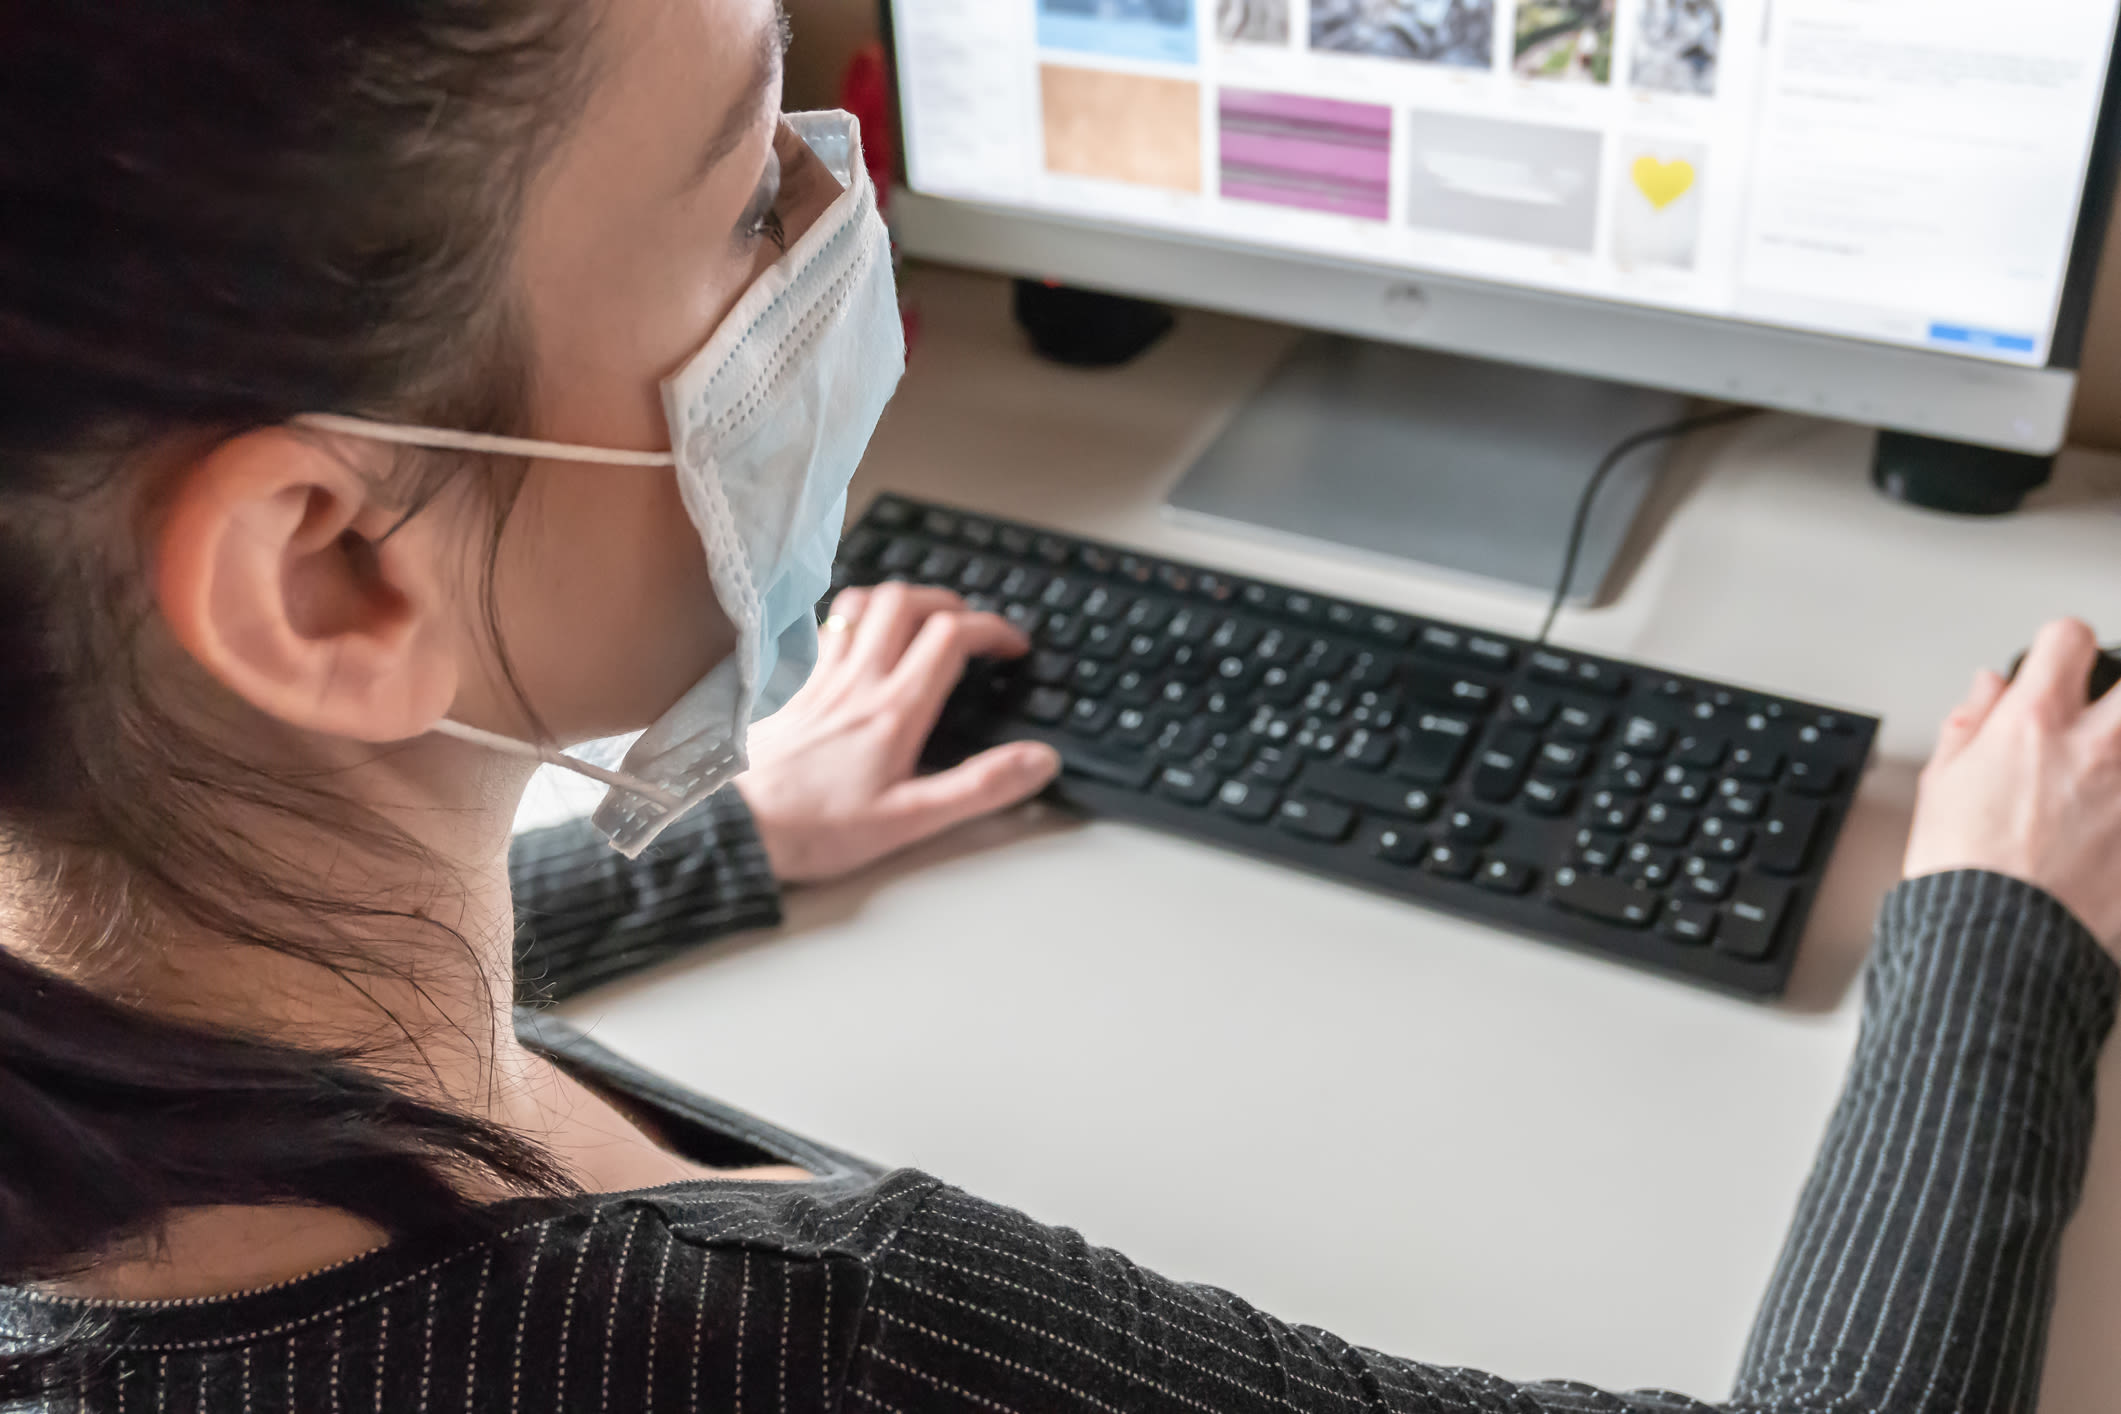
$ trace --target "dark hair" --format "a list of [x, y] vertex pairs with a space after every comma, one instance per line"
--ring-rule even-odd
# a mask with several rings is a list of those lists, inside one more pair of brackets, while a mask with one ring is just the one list
[[[273, 778], [189, 725], [172, 686], [201, 674], [153, 633], [137, 526], [159, 452], [328, 409], [495, 431], [520, 430], [529, 389], [506, 279], [524, 191], [582, 89], [586, 6], [546, 0], [66, 0], [0, 12], [0, 476], [0, 924], [26, 950], [0, 952], [0, 1282], [48, 1278], [155, 1228], [175, 1208], [298, 1202], [344, 1209], [397, 1234], [438, 1223], [478, 1221], [462, 1180], [478, 1174], [523, 1191], [566, 1186], [543, 1151], [484, 1121], [412, 1100], [346, 1053], [326, 1055], [159, 1018], [95, 981], [176, 927], [323, 963], [351, 981], [404, 969], [392, 946], [433, 937], [431, 920], [372, 909], [287, 876], [258, 822], [330, 832], [378, 851], [412, 846], [313, 779]], [[482, 478], [498, 536], [518, 465], [409, 454], [386, 489], [411, 513], [469, 475]], [[52, 1363], [0, 1355], [0, 1400]]]

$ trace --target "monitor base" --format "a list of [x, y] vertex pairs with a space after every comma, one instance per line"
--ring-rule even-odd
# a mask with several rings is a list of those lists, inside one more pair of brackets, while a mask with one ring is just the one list
[[1969, 516], [1996, 516], [2017, 511], [2027, 495], [2046, 483], [2052, 474], [2053, 458], [1963, 444], [1899, 432], [1880, 431], [1873, 467], [1873, 483], [1888, 497], [1922, 508]]
[[[1400, 559], [1552, 594], [1562, 570], [1569, 531], [1582, 493], [1600, 461], [1624, 438], [1686, 417], [1690, 401], [1681, 396], [1428, 351], [1326, 335], [1308, 335], [1195, 464], [1169, 498], [1173, 511]], [[1660, 443], [1618, 467], [1597, 497], [1568, 593], [1571, 601], [1596, 603], [1604, 597], [1632, 525], [1671, 449]]]

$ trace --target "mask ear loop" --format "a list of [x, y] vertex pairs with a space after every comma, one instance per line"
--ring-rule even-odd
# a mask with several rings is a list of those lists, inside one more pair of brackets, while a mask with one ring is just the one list
[[671, 812], [681, 811], [686, 803], [684, 798], [626, 773], [607, 769], [568, 755], [556, 748], [519, 740], [465, 725], [445, 718], [431, 729], [434, 733], [487, 749], [527, 759], [533, 759], [641, 797]]
[[[626, 467], [662, 468], [676, 466], [675, 454], [607, 449], [488, 434], [377, 422], [338, 414], [312, 413], [292, 419], [301, 426], [367, 440], [428, 449], [455, 450]], [[550, 765], [649, 800], [668, 811], [681, 811], [686, 803], [682, 797], [640, 779], [574, 758], [554, 747], [519, 740], [443, 719], [431, 731], [472, 745]]]
[[646, 452], [593, 447], [447, 429], [384, 423], [339, 414], [309, 413], [292, 419], [299, 425], [362, 439], [434, 450], [456, 450], [614, 466], [666, 468], [677, 465], [673, 452]]

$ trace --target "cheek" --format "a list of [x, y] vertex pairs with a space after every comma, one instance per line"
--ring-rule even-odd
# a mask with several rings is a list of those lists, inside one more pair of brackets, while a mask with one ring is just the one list
[[669, 708], [734, 647], [734, 635], [714, 596], [703, 551], [670, 472], [541, 467], [533, 471], [503, 537], [497, 585], [506, 644], [525, 693], [549, 730], [564, 742], [615, 734], [645, 726]]

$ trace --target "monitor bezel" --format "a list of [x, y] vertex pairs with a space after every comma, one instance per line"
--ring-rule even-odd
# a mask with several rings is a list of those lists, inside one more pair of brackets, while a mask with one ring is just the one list
[[[1792, 330], [1766, 323], [1641, 306], [1620, 301], [1254, 244], [1027, 207], [924, 194], [911, 188], [893, 0], [877, 0], [891, 94], [899, 180], [893, 203], [894, 231], [907, 255], [1019, 276], [1057, 280], [1309, 327], [1798, 411], [1914, 433], [2044, 455], [2059, 450], [2066, 440], [2100, 266], [2121, 174], [2121, 15], [2117, 20], [2046, 365], [2017, 364], [1881, 341]], [[1205, 287], [1176, 268], [1164, 279], [1141, 279], [1111, 242], [1138, 242], [1147, 268], [1166, 270], [1163, 253], [1200, 250], [1250, 265], [1296, 268], [1344, 283], [1348, 275], [1379, 284], [1380, 317], [1364, 319], [1346, 304], [1313, 312], [1247, 296], [1264, 270], [1252, 269], [1232, 287]], [[1544, 304], [1572, 323], [1605, 318], [1614, 325], [1613, 349], [1639, 351], [1642, 338], [1673, 341], [1677, 358], [1584, 359], [1506, 348], [1451, 332], [1484, 301], [1500, 305]], [[1395, 307], [1411, 288], [1428, 304], [1441, 293], [1457, 320], [1408, 319]], [[1738, 374], [1700, 374], [1701, 358], [1729, 357]], [[1871, 382], [1870, 397], [1845, 395], [1850, 377]], [[1737, 359], [1734, 343], [1753, 343], [1765, 358]]]

